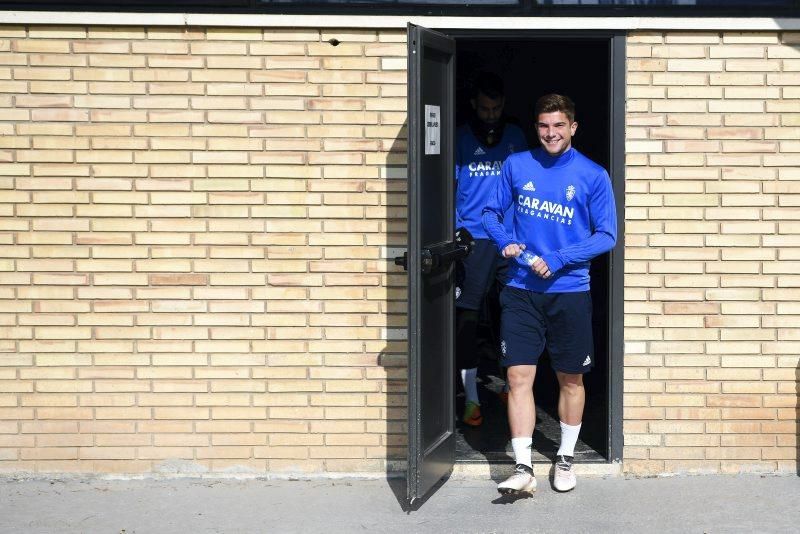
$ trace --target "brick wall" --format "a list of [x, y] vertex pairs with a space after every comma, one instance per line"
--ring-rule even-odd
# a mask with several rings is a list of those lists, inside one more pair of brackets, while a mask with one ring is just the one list
[[351, 472], [392, 470], [391, 458], [405, 458], [405, 277], [386, 259], [405, 243], [405, 32], [364, 31], [55, 27], [0, 27], [0, 472], [145, 472], [154, 471]]
[[[403, 31], [8, 27], [0, 27], [0, 472], [376, 472], [401, 468], [405, 454], [405, 277], [388, 261], [405, 243], [405, 36]], [[634, 473], [749, 470], [788, 471], [796, 466], [800, 235], [800, 33], [633, 33], [629, 39], [628, 79], [625, 316], [625, 470]]]
[[796, 468], [800, 337], [800, 175], [800, 33], [633, 33], [628, 42], [625, 321], [625, 469], [632, 472], [739, 471], [792, 471]]

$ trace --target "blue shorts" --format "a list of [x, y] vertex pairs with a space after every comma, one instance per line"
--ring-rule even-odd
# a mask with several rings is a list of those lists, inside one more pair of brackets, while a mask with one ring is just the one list
[[476, 239], [475, 244], [470, 254], [462, 260], [463, 274], [457, 282], [455, 306], [459, 308], [474, 310], [480, 310], [486, 295], [497, 274], [498, 267], [505, 261], [500, 255], [493, 241], [488, 239]]
[[593, 367], [594, 361], [592, 326], [592, 304], [590, 292], [558, 293], [540, 293], [507, 286], [500, 293], [501, 314], [501, 364], [506, 367], [517, 365], [536, 365], [546, 345], [554, 370], [570, 374], [584, 374]]

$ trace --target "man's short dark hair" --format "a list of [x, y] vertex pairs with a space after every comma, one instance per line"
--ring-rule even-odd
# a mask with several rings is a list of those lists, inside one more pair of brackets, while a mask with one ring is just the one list
[[504, 83], [500, 76], [491, 72], [479, 72], [474, 76], [472, 85], [471, 98], [476, 99], [480, 93], [491, 99], [497, 99], [504, 96]]
[[575, 121], [575, 103], [567, 96], [556, 94], [548, 94], [539, 98], [535, 105], [535, 120], [538, 120], [539, 115], [543, 113], [563, 112], [567, 117], [571, 123]]

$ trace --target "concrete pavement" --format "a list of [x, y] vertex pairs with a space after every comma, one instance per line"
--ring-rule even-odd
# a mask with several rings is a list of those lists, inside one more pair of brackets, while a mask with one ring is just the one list
[[197, 478], [118, 480], [70, 478], [53, 480], [0, 478], [0, 533], [180, 533], [323, 532], [327, 533], [374, 532], [386, 533], [401, 532], [462, 533], [485, 532], [616, 532], [702, 533], [757, 532], [800, 533], [800, 480], [797, 476], [707, 475], [703, 476], [635, 479], [621, 477], [580, 479], [576, 491], [559, 495], [539, 476], [539, 490], [533, 498], [515, 499], [498, 496], [492, 479], [448, 479], [416, 510], [403, 509], [404, 482], [400, 479], [282, 480], [251, 479], [247, 480]]

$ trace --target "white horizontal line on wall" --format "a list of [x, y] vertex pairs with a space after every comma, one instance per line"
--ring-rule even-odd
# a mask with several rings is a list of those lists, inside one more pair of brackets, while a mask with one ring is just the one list
[[424, 16], [415, 17], [393, 16], [243, 14], [142, 13], [60, 12], [0, 11], [0, 24], [32, 25], [41, 24], [69, 25], [156, 26], [228, 27], [331, 28], [404, 28], [408, 22], [432, 28], [460, 29], [579, 30], [667, 30], [690, 31], [767, 31], [800, 30], [800, 18], [730, 18], [626, 17], [446, 17]]

